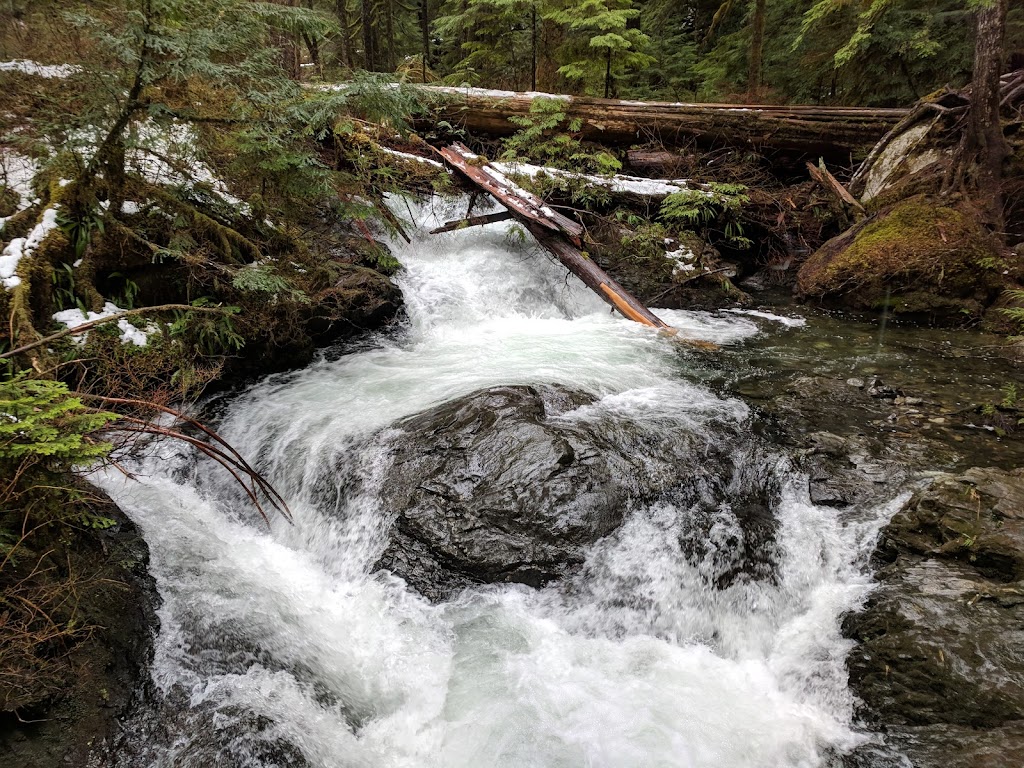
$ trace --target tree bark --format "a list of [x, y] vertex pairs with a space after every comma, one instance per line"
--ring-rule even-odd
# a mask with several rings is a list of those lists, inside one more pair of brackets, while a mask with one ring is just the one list
[[421, 0], [420, 4], [419, 13], [421, 40], [421, 67], [422, 81], [425, 85], [428, 82], [427, 75], [428, 62], [430, 54], [430, 44], [429, 27], [430, 23], [429, 12], [429, 0]]
[[385, 58], [385, 70], [388, 72], [394, 72], [396, 68], [395, 43], [394, 20], [394, 5], [393, 0], [383, 0], [385, 11], [385, 35], [386, 39]]
[[[564, 103], [567, 119], [581, 119], [580, 138], [608, 144], [635, 144], [649, 139], [660, 141], [669, 146], [692, 144], [694, 140], [705, 146], [725, 145], [751, 147], [760, 151], [783, 150], [824, 157], [830, 162], [850, 165], [851, 154], [858, 160], [866, 156], [876, 142], [906, 114], [908, 110], [890, 109], [794, 106], [762, 106], [715, 104], [691, 104], [625, 101], [552, 95]], [[470, 134], [507, 136], [519, 129], [508, 118], [515, 116], [529, 116], [534, 95], [514, 92], [499, 93], [474, 89], [431, 87], [430, 91], [451, 97], [430, 116], [417, 121], [421, 127], [431, 126], [439, 119], [464, 128]]]
[[611, 72], [612, 50], [609, 46], [606, 52], [606, 67], [604, 89], [604, 96], [606, 99], [610, 98], [611, 92]]
[[531, 84], [530, 88], [532, 92], [537, 90], [538, 47], [537, 10], [535, 2], [531, 9]]
[[970, 138], [977, 152], [977, 167], [976, 180], [981, 207], [989, 223], [1000, 233], [1003, 228], [1003, 218], [1001, 188], [1002, 164], [1010, 152], [1003, 135], [1000, 119], [1000, 80], [1008, 4], [1007, 0], [992, 0], [990, 5], [980, 10], [978, 14], [974, 67], [971, 86]]
[[361, 0], [360, 10], [361, 18], [361, 25], [363, 49], [363, 58], [364, 68], [369, 71], [376, 71], [377, 67], [375, 44], [374, 15], [372, 6], [373, 0]]
[[749, 57], [748, 80], [748, 94], [755, 97], [761, 90], [762, 80], [763, 49], [765, 30], [766, 0], [755, 0], [752, 22], [752, 37]]
[[338, 40], [338, 60], [342, 68], [346, 70], [352, 69], [353, 65], [351, 54], [351, 48], [349, 38], [349, 20], [347, 4], [347, 0], [336, 0], [335, 11], [341, 30]]

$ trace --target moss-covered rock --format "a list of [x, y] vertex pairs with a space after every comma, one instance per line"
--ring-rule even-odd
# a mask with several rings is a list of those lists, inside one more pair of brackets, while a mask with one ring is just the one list
[[985, 230], [967, 206], [951, 206], [928, 196], [915, 196], [885, 209], [825, 244], [805, 262], [798, 275], [796, 293], [802, 298], [856, 310], [873, 310], [886, 307], [893, 313], [942, 324], [959, 323], [976, 318], [997, 298], [1010, 279], [1019, 272], [1019, 259], [1003, 252], [998, 241]]

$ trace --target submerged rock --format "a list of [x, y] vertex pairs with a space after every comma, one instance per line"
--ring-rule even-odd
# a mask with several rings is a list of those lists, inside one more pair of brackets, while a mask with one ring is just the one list
[[[687, 531], [686, 551], [696, 561], [704, 558], [701, 529], [712, 526], [715, 517], [700, 510], [715, 510], [733, 494], [751, 495], [749, 489], [727, 490], [735, 472], [736, 446], [727, 435], [706, 435], [697, 430], [651, 430], [619, 417], [573, 418], [566, 414], [594, 403], [592, 395], [554, 385], [493, 387], [442, 405], [399, 423], [402, 433], [382, 493], [385, 504], [397, 514], [392, 538], [377, 565], [401, 576], [423, 594], [435, 600], [473, 583], [515, 582], [538, 586], [567, 575], [581, 564], [589, 547], [618, 528], [633, 502], [652, 499], [670, 490], [674, 503], [693, 508], [694, 531]], [[765, 558], [757, 545], [775, 533], [769, 492], [761, 490], [755, 514], [747, 501], [737, 501], [734, 516], [752, 528], [745, 542], [754, 570], [763, 574]], [[737, 578], [746, 567], [734, 558], [710, 577], [722, 582]]]
[[859, 643], [848, 659], [852, 688], [864, 700], [864, 717], [872, 727], [886, 730], [893, 745], [905, 751], [918, 767], [1019, 766], [1019, 751], [1003, 751], [999, 744], [1024, 744], [1024, 613], [1024, 470], [972, 469], [959, 476], [942, 475], [912, 497], [884, 531], [878, 551], [880, 585], [863, 611], [847, 618], [844, 630]]

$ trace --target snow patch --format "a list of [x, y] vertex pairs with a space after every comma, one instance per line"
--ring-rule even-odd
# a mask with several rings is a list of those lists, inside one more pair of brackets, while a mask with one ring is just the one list
[[15, 60], [6, 62], [0, 62], [0, 71], [15, 71], [51, 79], [62, 79], [70, 76], [80, 71], [79, 66], [69, 65], [43, 65], [30, 60]]
[[404, 160], [422, 163], [438, 167], [444, 169], [443, 163], [432, 159], [423, 157], [409, 153], [402, 152], [381, 146], [379, 149], [386, 154], [400, 158]]
[[[197, 148], [199, 144], [197, 136], [190, 126], [178, 124], [159, 126], [151, 122], [135, 125], [137, 147], [130, 152], [126, 158], [128, 165], [150, 182], [156, 184], [180, 186], [193, 189], [198, 185], [206, 185], [227, 204], [234, 206], [244, 215], [249, 215], [249, 206], [229, 192], [227, 187], [201, 159]], [[167, 161], [173, 157], [173, 165]]]
[[657, 198], [684, 191], [698, 191], [712, 198], [712, 193], [692, 187], [690, 181], [685, 179], [666, 180], [662, 179], [650, 179], [626, 175], [601, 176], [597, 175], [576, 173], [555, 168], [519, 162], [508, 163], [502, 162], [494, 162], [489, 165], [504, 174], [526, 177], [533, 179], [542, 174], [555, 178], [562, 178], [572, 180], [581, 180], [592, 186], [602, 187], [616, 193], [633, 194], [644, 197]]
[[40, 221], [25, 238], [15, 238], [5, 247], [0, 258], [0, 279], [6, 289], [10, 290], [21, 284], [21, 279], [15, 273], [21, 259], [29, 255], [36, 250], [51, 232], [57, 228], [57, 208], [49, 208], [43, 214]]
[[[53, 314], [53, 319], [71, 329], [76, 328], [86, 323], [118, 315], [126, 311], [107, 301], [100, 312], [90, 312], [86, 313], [79, 309], [64, 310]], [[155, 324], [149, 323], [144, 330], [133, 325], [126, 319], [119, 319], [116, 324], [121, 332], [120, 339], [122, 343], [130, 343], [135, 346], [142, 347], [147, 345], [149, 335], [159, 330]], [[78, 345], [83, 344], [88, 334], [83, 334], [73, 339]]]
[[678, 249], [665, 253], [665, 257], [674, 262], [673, 272], [673, 276], [677, 276], [682, 273], [694, 272], [697, 268], [696, 263], [698, 259], [698, 255], [685, 245], [681, 245]]
[[[0, 182], [19, 196], [18, 213], [37, 203], [32, 187], [32, 182], [39, 169], [38, 164], [32, 158], [4, 150], [0, 155]], [[4, 226], [11, 217], [0, 217], [0, 230]]]

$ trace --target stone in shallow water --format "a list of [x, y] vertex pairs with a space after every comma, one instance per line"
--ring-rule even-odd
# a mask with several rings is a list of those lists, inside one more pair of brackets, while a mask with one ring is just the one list
[[881, 585], [862, 612], [846, 618], [845, 631], [859, 643], [848, 659], [852, 686], [865, 703], [864, 715], [872, 726], [888, 730], [890, 742], [906, 752], [914, 766], [925, 768], [1007, 768], [1021, 765], [1020, 749], [1024, 742], [1024, 554], [1024, 470], [1006, 471], [988, 468], [937, 477], [898, 512], [883, 533], [879, 549]]

